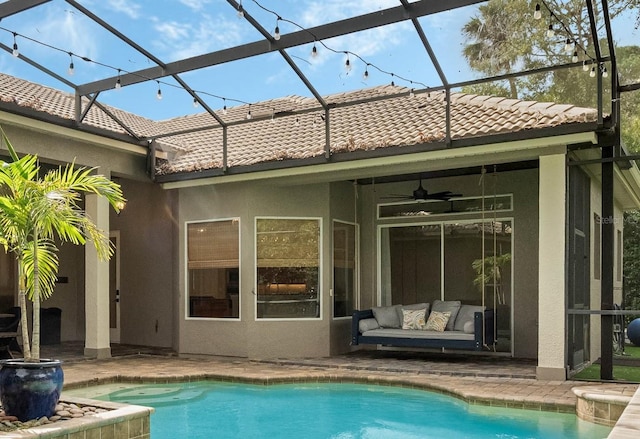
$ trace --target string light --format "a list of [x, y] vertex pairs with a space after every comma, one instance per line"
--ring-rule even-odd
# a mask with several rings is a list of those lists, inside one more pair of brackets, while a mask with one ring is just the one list
[[300, 117], [296, 116], [295, 123], [296, 126], [299, 126], [300, 122], [299, 118]]
[[246, 115], [246, 119], [248, 120], [252, 119], [251, 106], [251, 104], [249, 104], [249, 107]]
[[237, 11], [237, 15], [240, 19], [244, 17], [244, 10], [242, 5], [242, 1], [240, 0], [239, 3]]
[[158, 87], [157, 94], [156, 92], [156, 97], [158, 100], [162, 100], [163, 96], [162, 97], [162, 92], [160, 88], [160, 82], [156, 80]]
[[535, 9], [533, 17], [537, 20], [541, 19], [542, 16], [540, 4], [538, 3], [536, 3]]
[[120, 90], [122, 85], [121, 82], [120, 73], [121, 75], [121, 69], [118, 69], [118, 76], [115, 84], [115, 88], [116, 90]]
[[567, 54], [571, 53], [571, 52], [573, 48], [573, 43], [571, 39], [569, 38], [568, 37], [565, 43], [564, 50]]
[[18, 57], [19, 55], [19, 51], [16, 39], [17, 33], [15, 32], [13, 32], [13, 41], [14, 39], [13, 46], [12, 54], [14, 57]]
[[73, 54], [70, 52], [69, 51], [70, 61], [68, 71], [67, 71], [70, 76], [73, 76], [75, 72], [75, 70], [73, 60]]
[[579, 59], [577, 50], [574, 50], [572, 57], [572, 62], [578, 62]]
[[[259, 8], [275, 16], [278, 22], [281, 21], [288, 23], [307, 33], [314, 38], [314, 43], [311, 50], [311, 55], [313, 59], [318, 55], [316, 42], [320, 44], [326, 49], [336, 54], [343, 53], [347, 55], [347, 59], [344, 65], [348, 73], [352, 67], [349, 55], [352, 55], [360, 60], [367, 65], [375, 69], [384, 74], [392, 76], [396, 76], [400, 79], [409, 83], [413, 83], [413, 82], [399, 75], [395, 75], [391, 72], [384, 70], [377, 66], [368, 62], [358, 54], [350, 51], [338, 50], [332, 48], [322, 41], [318, 39], [316, 35], [308, 29], [293, 21], [282, 17], [276, 12], [265, 7], [256, 0], [252, 0]], [[427, 88], [427, 85], [420, 82], [415, 82], [415, 83]]]
[[412, 98], [415, 96], [414, 90], [415, 89], [411, 88], [409, 93], [409, 97]]
[[273, 36], [276, 41], [280, 40], [281, 35], [280, 32], [279, 25], [280, 17], [277, 17], [276, 24]]
[[592, 67], [590, 71], [589, 76], [593, 78], [594, 77], [596, 76], [596, 72], [595, 67], [596, 66]]
[[549, 18], [549, 22], [548, 29], [546, 33], [546, 34], [548, 38], [553, 38], [555, 35], [555, 31], [553, 25], [552, 18], [553, 20], [553, 15], [554, 14], [550, 13]]
[[194, 108], [198, 108], [199, 107], [199, 103], [198, 101], [194, 96], [193, 101], [193, 106]]
[[224, 104], [223, 109], [222, 111], [223, 115], [227, 115], [227, 109], [226, 100], [224, 97], [223, 100]]
[[589, 70], [589, 66], [586, 60], [583, 60], [582, 68], [584, 72], [588, 72]]
[[368, 64], [365, 68], [365, 70], [363, 74], [363, 80], [366, 81], [367, 81], [369, 77], [368, 66]]
[[603, 65], [601, 65], [601, 69], [602, 75], [603, 78], [607, 78], [609, 76], [606, 67]]

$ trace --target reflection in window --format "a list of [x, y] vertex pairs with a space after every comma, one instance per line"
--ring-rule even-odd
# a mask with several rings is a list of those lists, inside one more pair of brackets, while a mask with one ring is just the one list
[[257, 288], [257, 318], [318, 318], [320, 314], [319, 275], [320, 259], [320, 221], [316, 219], [256, 219]]
[[187, 224], [188, 312], [188, 317], [229, 318], [239, 318], [239, 219], [191, 223]]
[[333, 226], [333, 264], [334, 268], [333, 287], [334, 306], [333, 307], [334, 317], [344, 317], [351, 316], [355, 307], [354, 303], [356, 296], [357, 274], [357, 246], [356, 242], [357, 230], [357, 225], [334, 221]]

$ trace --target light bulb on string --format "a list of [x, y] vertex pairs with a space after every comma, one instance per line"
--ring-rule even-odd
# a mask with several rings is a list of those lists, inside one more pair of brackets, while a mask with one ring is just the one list
[[348, 74], [351, 71], [352, 67], [347, 53], [347, 57], [345, 63], [345, 69]]
[[121, 88], [121, 80], [120, 75], [121, 71], [122, 70], [118, 69], [118, 76], [115, 84], [115, 88], [116, 90], [120, 90]]
[[71, 52], [69, 52], [70, 59], [70, 63], [67, 71], [68, 75], [73, 76], [75, 72], [75, 70], [73, 60], [73, 56]]
[[318, 54], [317, 48], [315, 42], [314, 43], [311, 52], [311, 57], [313, 58], [317, 58]]
[[160, 83], [161, 82], [157, 81], [158, 87], [157, 94], [156, 92], [156, 97], [158, 100], [162, 100], [163, 96], [162, 97], [162, 92], [160, 88]]
[[300, 117], [296, 116], [295, 123], [296, 126], [299, 126], [300, 122], [299, 118]]
[[199, 103], [198, 101], [194, 96], [193, 101], [193, 106], [194, 108], [198, 108], [199, 107]]
[[538, 3], [536, 3], [534, 14], [533, 16], [535, 20], [541, 19], [542, 16], [540, 4]]
[[564, 50], [567, 54], [571, 53], [571, 52], [573, 49], [573, 45], [572, 40], [568, 38], [565, 43]]
[[578, 56], [578, 52], [576, 51], [574, 51], [572, 57], [572, 62], [578, 62], [579, 58]]
[[589, 70], [589, 65], [586, 60], [583, 60], [582, 68], [584, 72], [590, 71]]
[[276, 122], [275, 121], [275, 109], [272, 109], [271, 120], [272, 123]]
[[246, 119], [248, 120], [252, 119], [251, 106], [250, 104], [249, 107], [249, 108], [246, 115]]
[[242, 4], [242, 2], [240, 1], [238, 6], [237, 13], [238, 18], [243, 18], [244, 16], [244, 10]]
[[552, 13], [550, 13], [549, 18], [549, 22], [548, 29], [546, 33], [547, 37], [549, 38], [553, 38], [555, 35], [555, 31], [553, 25], [553, 17], [554, 17]]
[[226, 99], [223, 98], [223, 103], [224, 103], [222, 111], [223, 115], [227, 115], [227, 110]]
[[275, 28], [273, 36], [276, 41], [280, 40], [281, 34], [280, 35], [279, 23], [280, 17], [277, 18], [277, 19]]
[[595, 67], [596, 66], [592, 67], [590, 71], [589, 76], [593, 78], [594, 77], [596, 76], [596, 72]]
[[414, 89], [412, 88], [411, 88], [409, 93], [409, 97], [411, 98], [415, 97]]
[[14, 31], [13, 36], [14, 41], [13, 44], [12, 54], [14, 57], [18, 57], [19, 56], [19, 52], [18, 45], [16, 39], [17, 34]]
[[602, 70], [601, 68], [602, 76], [603, 78], [607, 78], [609, 76], [608, 73], [608, 72], [605, 66], [603, 64], [602, 66]]
[[364, 72], [363, 75], [363, 80], [366, 81], [370, 78], [369, 77], [368, 67], [366, 67]]

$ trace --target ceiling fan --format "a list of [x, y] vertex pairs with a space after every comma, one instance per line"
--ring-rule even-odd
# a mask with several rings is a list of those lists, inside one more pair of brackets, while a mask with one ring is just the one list
[[449, 201], [451, 198], [460, 197], [463, 195], [451, 192], [453, 191], [444, 191], [433, 193], [429, 193], [422, 185], [422, 179], [420, 179], [418, 188], [413, 191], [411, 195], [397, 195], [393, 194], [382, 198], [388, 199], [405, 200], [421, 200], [423, 201], [428, 200], [432, 200]]

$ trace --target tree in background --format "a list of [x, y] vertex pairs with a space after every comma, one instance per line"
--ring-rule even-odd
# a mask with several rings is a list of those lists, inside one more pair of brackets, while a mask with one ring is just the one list
[[[494, 76], [572, 62], [573, 52], [568, 53], [563, 49], [568, 37], [577, 41], [575, 48], [581, 60], [596, 58], [585, 1], [574, 0], [564, 1], [548, 0], [544, 2], [553, 12], [553, 16], [542, 6], [542, 19], [533, 20], [533, 13], [536, 2], [521, 0], [490, 0], [477, 8], [479, 13], [463, 26], [462, 31], [466, 41], [462, 52], [472, 69], [486, 76]], [[494, 95], [531, 100], [570, 103], [578, 106], [595, 107], [597, 103], [595, 90], [597, 85], [596, 80], [580, 67], [560, 70], [497, 82], [481, 84], [463, 88], [466, 93]], [[625, 212], [624, 280], [624, 307], [628, 309], [640, 309], [640, 211]], [[631, 153], [640, 153], [640, 91], [623, 93], [621, 97], [621, 135], [623, 143]], [[621, 85], [640, 82], [640, 47], [636, 46], [615, 47], [618, 72]], [[608, 3], [611, 19], [633, 8], [639, 11], [636, 19], [636, 28], [640, 27], [640, 0], [613, 0]], [[604, 112], [610, 111], [611, 107], [606, 100], [611, 95], [610, 81], [603, 80]], [[600, 44], [604, 54], [609, 55], [608, 48], [605, 44]], [[600, 19], [597, 30], [602, 31], [604, 24]], [[548, 33], [550, 24], [555, 33], [552, 37]]]

